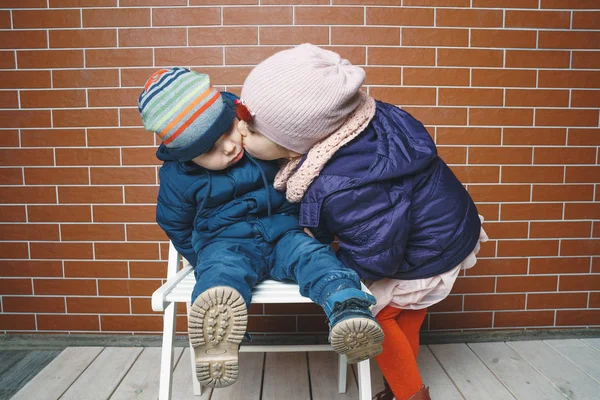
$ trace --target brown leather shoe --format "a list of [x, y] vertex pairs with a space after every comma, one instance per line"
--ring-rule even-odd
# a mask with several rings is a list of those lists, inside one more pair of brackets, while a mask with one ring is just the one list
[[431, 400], [431, 398], [429, 392], [429, 388], [423, 385], [419, 391], [412, 396], [409, 400]]
[[384, 383], [385, 389], [380, 392], [376, 394], [373, 398], [373, 400], [394, 400], [394, 395], [389, 385], [385, 379], [384, 377]]

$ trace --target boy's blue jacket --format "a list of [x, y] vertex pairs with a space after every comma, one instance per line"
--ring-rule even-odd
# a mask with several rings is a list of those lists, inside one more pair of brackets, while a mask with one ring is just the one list
[[434, 142], [422, 124], [408, 113], [392, 105], [377, 101], [375, 117], [361, 134], [335, 153], [308, 189], [301, 203], [300, 224], [313, 229], [321, 241], [329, 241], [334, 233], [339, 239], [338, 257], [347, 266], [355, 270], [362, 278], [377, 280], [387, 277], [406, 280], [426, 278], [440, 274], [458, 266], [474, 248], [478, 240], [481, 226], [476, 207], [466, 190], [444, 162], [438, 156]]
[[180, 253], [195, 267], [197, 260], [197, 254], [206, 246], [218, 238], [238, 239], [260, 237], [268, 242], [274, 242], [290, 229], [299, 229], [298, 218], [298, 207], [286, 201], [284, 194], [275, 190], [271, 184], [278, 169], [277, 163], [255, 160], [245, 156], [234, 166], [221, 171], [209, 171], [191, 162], [182, 163], [177, 161], [164, 150], [162, 143], [157, 152], [157, 157], [164, 162], [160, 170], [160, 185], [156, 213], [157, 222], [166, 233]]

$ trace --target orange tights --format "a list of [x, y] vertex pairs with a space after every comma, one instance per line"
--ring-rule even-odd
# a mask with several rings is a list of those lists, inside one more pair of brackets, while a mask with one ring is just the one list
[[382, 353], [375, 358], [384, 376], [397, 400], [407, 400], [417, 392], [423, 385], [416, 361], [418, 355], [419, 341], [419, 332], [426, 313], [426, 309], [416, 310], [404, 310], [387, 306], [377, 314], [376, 318], [379, 322], [385, 334]]

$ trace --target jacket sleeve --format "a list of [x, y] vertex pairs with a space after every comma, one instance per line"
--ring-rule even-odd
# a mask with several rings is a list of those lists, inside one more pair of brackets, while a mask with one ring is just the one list
[[188, 260], [192, 266], [196, 267], [197, 257], [192, 245], [192, 240], [193, 222], [196, 214], [197, 206], [194, 200], [187, 198], [183, 192], [169, 179], [169, 175], [163, 172], [161, 167], [161, 182], [158, 196], [156, 212], [156, 220], [159, 225], [165, 232], [180, 254]]
[[339, 192], [327, 198], [321, 211], [321, 215], [330, 231], [338, 237], [339, 241], [338, 257], [342, 263], [358, 272], [362, 279], [379, 280], [388, 277], [393, 277], [404, 263], [405, 251], [410, 230], [411, 212], [410, 194], [401, 186], [390, 184], [375, 183], [361, 188]]

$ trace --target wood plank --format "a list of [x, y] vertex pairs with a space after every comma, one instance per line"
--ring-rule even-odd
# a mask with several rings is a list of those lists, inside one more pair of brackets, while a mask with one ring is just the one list
[[[0, 398], [10, 399], [16, 393], [40, 371], [46, 367], [61, 351], [56, 350], [40, 350], [29, 352], [20, 360], [12, 365], [0, 378]], [[40, 399], [40, 396], [35, 397]]]
[[579, 400], [597, 400], [600, 392], [600, 384], [590, 377], [547, 344], [541, 341], [517, 341], [506, 343], [535, 368], [553, 382], [562, 391], [571, 398]]
[[582, 340], [574, 339], [569, 339], [565, 340], [548, 340], [545, 342], [598, 382], [600, 382], [600, 353]]
[[[158, 397], [160, 374], [160, 370], [161, 354], [162, 348], [146, 347], [142, 352], [136, 361], [111, 397], [111, 400], [128, 400], [132, 399], [141, 400], [154, 400]], [[174, 361], [177, 362], [182, 352], [183, 348], [174, 348]]]
[[259, 400], [261, 391], [262, 381], [262, 375], [265, 353], [240, 353], [240, 375], [234, 384], [225, 388], [217, 388], [213, 390], [213, 394], [210, 400]]
[[339, 354], [332, 352], [309, 352], [309, 370], [311, 379], [312, 399], [319, 399], [337, 400], [342, 399], [358, 399], [358, 387], [353, 372], [347, 373], [347, 378], [346, 393], [338, 393], [338, 378]]
[[263, 393], [262, 400], [281, 400], [285, 399], [306, 400], [310, 400], [310, 392], [307, 365], [307, 357], [306, 353], [294, 352], [288, 353], [267, 353], [265, 363], [264, 370]]
[[600, 351], [600, 338], [588, 338], [582, 340], [585, 342], [596, 349], [596, 350]]
[[40, 372], [23, 387], [12, 399], [18, 400], [43, 399], [58, 399], [93, 361], [103, 349], [103, 347], [71, 347], [64, 350], [55, 358]]
[[1, 375], [19, 361], [26, 355], [30, 352], [27, 350], [5, 350], [0, 352], [0, 375]]
[[496, 378], [470, 349], [466, 344], [445, 344], [441, 345], [430, 345], [429, 347], [449, 376], [466, 399], [481, 400], [481, 399], [492, 400], [499, 400], [514, 399], [514, 397]]
[[432, 399], [457, 400], [462, 400], [464, 398], [435, 358], [427, 346], [423, 345], [419, 347], [419, 354], [417, 360], [423, 383], [430, 388], [430, 394]]
[[144, 348], [108, 347], [103, 350], [90, 365], [68, 389], [61, 398], [61, 400], [104, 400], [110, 397], [136, 360]]
[[515, 351], [503, 342], [497, 342], [493, 343], [473, 343], [468, 345], [498, 378], [502, 380], [507, 387], [520, 399], [564, 400], [569, 398], [544, 376], [537, 371]]
[[202, 395], [195, 397], [193, 391], [190, 352], [190, 348], [186, 347], [175, 366], [173, 378], [172, 397], [173, 400], [183, 399], [206, 400], [210, 399], [213, 389], [205, 387], [202, 388]]

